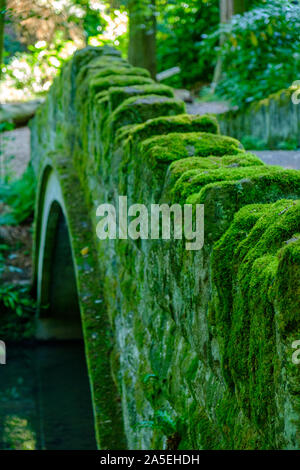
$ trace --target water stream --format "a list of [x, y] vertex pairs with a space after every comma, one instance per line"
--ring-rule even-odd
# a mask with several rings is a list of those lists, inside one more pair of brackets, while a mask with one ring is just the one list
[[82, 341], [70, 341], [66, 342], [48, 342], [23, 345], [8, 344], [6, 365], [0, 365], [0, 449], [22, 449], [34, 450], [38, 449], [57, 450], [91, 450], [96, 448], [91, 398], [83, 345]]

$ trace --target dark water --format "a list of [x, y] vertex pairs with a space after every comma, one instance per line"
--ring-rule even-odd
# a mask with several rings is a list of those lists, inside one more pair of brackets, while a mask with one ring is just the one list
[[69, 449], [87, 450], [96, 449], [91, 398], [82, 341], [71, 342], [39, 343], [33, 346], [25, 346], [7, 345], [7, 354], [6, 365], [0, 365], [0, 449], [27, 449], [31, 450], [40, 449], [58, 450]]

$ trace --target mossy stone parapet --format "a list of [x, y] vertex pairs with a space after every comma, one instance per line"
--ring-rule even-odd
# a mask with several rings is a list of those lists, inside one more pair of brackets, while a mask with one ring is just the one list
[[[237, 140], [221, 135], [214, 116], [191, 116], [184, 114], [184, 103], [174, 98], [173, 89], [155, 83], [144, 70], [132, 67], [111, 48], [89, 48], [75, 54], [55, 81], [43, 106], [32, 123], [32, 162], [40, 183], [35, 222], [35, 258], [39, 258], [39, 238], [46, 182], [45, 168], [50, 168], [59, 181], [69, 229], [94, 407], [96, 434], [99, 448], [127, 447], [131, 449], [167, 449], [174, 445], [180, 449], [230, 449], [299, 448], [299, 367], [292, 363], [292, 341], [300, 339], [299, 310], [300, 173], [265, 165], [255, 156], [246, 152]], [[129, 203], [200, 203], [205, 205], [205, 243], [202, 250], [196, 252], [186, 251], [183, 240], [98, 240], [96, 236], [96, 207], [104, 202], [118, 205], [119, 195], [127, 195]]]
[[116, 137], [116, 143], [117, 145], [127, 139], [144, 140], [155, 135], [163, 135], [172, 132], [179, 132], [183, 133], [190, 132], [207, 132], [215, 134], [219, 134], [219, 126], [215, 117], [210, 115], [198, 116], [182, 114], [184, 115], [181, 115], [166, 117], [165, 116], [146, 121], [145, 123], [132, 126], [126, 126], [118, 130]]
[[[291, 358], [281, 358], [282, 347], [290, 348], [294, 337], [298, 337], [300, 332], [299, 315], [299, 278], [293, 280], [293, 293], [289, 285], [291, 272], [296, 275], [299, 270], [299, 234], [299, 201], [281, 200], [273, 204], [247, 206], [238, 212], [230, 228], [214, 247], [212, 261], [213, 295], [210, 317], [212, 328], [219, 338], [222, 355], [221, 366], [229, 388], [234, 389], [238, 401], [246, 413], [264, 433], [265, 445], [270, 448], [276, 440], [276, 432], [280, 419], [285, 419], [285, 426], [294, 433], [292, 445], [297, 447], [297, 421], [296, 414], [290, 414], [285, 411], [287, 404], [296, 411], [299, 405], [300, 393], [296, 384], [299, 379], [299, 369], [291, 366]], [[278, 399], [283, 407], [281, 415], [277, 415]], [[280, 363], [284, 359], [287, 369], [283, 375]], [[287, 381], [291, 393], [289, 397], [283, 381]], [[288, 263], [289, 267], [283, 274], [282, 266]], [[278, 344], [278, 334], [284, 346]], [[275, 417], [276, 427], [271, 419]]]

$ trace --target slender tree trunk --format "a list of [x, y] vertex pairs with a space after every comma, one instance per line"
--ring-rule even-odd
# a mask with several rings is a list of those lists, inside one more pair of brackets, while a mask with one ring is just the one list
[[148, 69], [152, 77], [156, 78], [156, 27], [155, 4], [155, 0], [129, 0], [129, 41], [128, 60], [132, 65], [142, 67]]
[[2, 64], [3, 60], [4, 42], [4, 28], [5, 22], [6, 4], [6, 0], [0, 0], [0, 80], [1, 82], [2, 74]]
[[[238, 14], [242, 14], [250, 8], [250, 0], [220, 0], [219, 4], [220, 6], [220, 23], [226, 23], [230, 20], [233, 15]], [[214, 90], [220, 80], [222, 72], [222, 61], [221, 57], [219, 57], [215, 68], [212, 87]], [[220, 41], [221, 46], [224, 40], [221, 36]]]
[[230, 20], [231, 16], [237, 14], [241, 14], [248, 10], [250, 6], [250, 4], [249, 0], [220, 0], [220, 18], [221, 22], [226, 22]]

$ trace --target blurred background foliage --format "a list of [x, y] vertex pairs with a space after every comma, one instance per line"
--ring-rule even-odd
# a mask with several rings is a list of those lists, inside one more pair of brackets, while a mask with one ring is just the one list
[[204, 54], [201, 48], [202, 42], [206, 35], [214, 32], [219, 24], [219, 6], [218, 1], [212, 0], [192, 0], [184, 2], [180, 2], [175, 0], [158, 0], [157, 4], [158, 14], [157, 39], [157, 59], [159, 72], [178, 65], [181, 69], [181, 73], [169, 79], [166, 83], [177, 88], [195, 86], [206, 84], [211, 80], [216, 59], [216, 50], [212, 49]]
[[[291, 2], [287, 0], [274, 0], [265, 2], [254, 2], [252, 9], [242, 15], [233, 16], [229, 23], [222, 24], [202, 42], [201, 51], [203, 55], [209, 54], [212, 49], [217, 50], [222, 59], [222, 75], [216, 89], [217, 94], [230, 101], [234, 105], [242, 107], [254, 101], [264, 99], [274, 92], [290, 87], [300, 74], [300, 7], [298, 2]], [[222, 36], [222, 45], [218, 44]]]
[[[240, 106], [262, 98], [266, 98], [269, 94], [290, 86], [297, 78], [300, 65], [300, 7], [298, 1], [280, 0], [257, 1], [235, 0], [113, 0], [107, 1], [89, 0], [6, 0], [4, 46], [0, 102], [27, 100], [45, 94], [63, 63], [78, 49], [88, 45], [112, 45], [120, 49], [124, 57], [129, 56], [131, 62], [142, 62], [139, 58], [147, 48], [155, 55], [155, 63], [152, 68], [152, 75], [173, 67], [180, 67], [180, 72], [166, 79], [164, 83], [180, 88], [192, 89], [196, 95], [204, 87], [211, 86], [217, 63], [221, 71], [213, 88], [217, 96]], [[241, 15], [232, 16], [220, 24], [220, 11], [224, 8], [232, 12], [247, 10]], [[132, 36], [128, 30], [136, 27], [137, 34]], [[157, 42], [153, 48], [147, 36]], [[130, 51], [130, 42], [134, 44], [135, 51]], [[139, 44], [146, 38], [143, 50]]]

